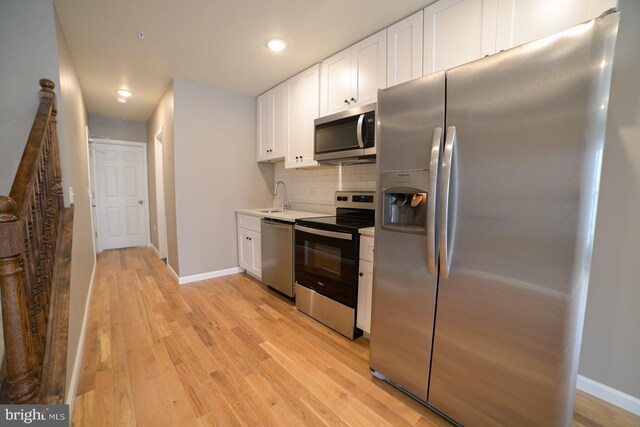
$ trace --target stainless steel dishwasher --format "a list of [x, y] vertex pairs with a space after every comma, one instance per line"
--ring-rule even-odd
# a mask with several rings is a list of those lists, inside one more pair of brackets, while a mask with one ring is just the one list
[[293, 251], [294, 243], [294, 224], [269, 218], [264, 218], [261, 223], [262, 255], [262, 281], [269, 287], [291, 298], [294, 296], [294, 283], [293, 279], [294, 265], [293, 259], [294, 255]]

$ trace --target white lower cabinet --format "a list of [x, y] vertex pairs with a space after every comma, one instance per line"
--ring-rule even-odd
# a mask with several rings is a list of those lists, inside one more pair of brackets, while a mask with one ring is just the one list
[[364, 332], [370, 334], [372, 297], [373, 275], [373, 260], [374, 238], [366, 236], [361, 236], [360, 243], [359, 278], [356, 326]]
[[247, 215], [238, 214], [238, 254], [239, 266], [257, 278], [261, 279], [261, 245], [260, 218]]
[[360, 274], [358, 286], [358, 297], [357, 322], [357, 327], [367, 333], [370, 333], [371, 315], [372, 288], [373, 280], [373, 263], [368, 261], [360, 260], [359, 263]]

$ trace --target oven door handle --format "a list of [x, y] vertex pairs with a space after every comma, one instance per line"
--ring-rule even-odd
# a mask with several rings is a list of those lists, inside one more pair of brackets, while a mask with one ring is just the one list
[[353, 240], [353, 235], [349, 233], [336, 232], [317, 229], [303, 226], [299, 225], [295, 225], [296, 230], [316, 235], [344, 240]]

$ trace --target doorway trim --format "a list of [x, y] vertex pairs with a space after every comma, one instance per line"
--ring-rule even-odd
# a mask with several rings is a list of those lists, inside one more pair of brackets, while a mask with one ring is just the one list
[[[95, 192], [97, 188], [97, 182], [95, 179], [96, 167], [95, 156], [96, 144], [99, 143], [142, 148], [143, 153], [142, 157], [143, 161], [144, 196], [146, 201], [146, 208], [144, 212], [145, 223], [143, 227], [145, 231], [145, 245], [150, 247], [149, 214], [148, 176], [147, 157], [147, 143], [143, 142], [138, 142], [101, 138], [93, 138], [90, 147], [92, 161], [91, 164], [91, 179], [96, 185], [93, 189]], [[101, 233], [97, 232], [95, 236], [96, 252], [102, 252]], [[96, 224], [100, 224], [100, 210], [96, 208], [95, 213], [95, 220]], [[100, 202], [99, 197], [95, 197], [96, 207]]]
[[169, 261], [168, 256], [168, 241], [166, 217], [166, 202], [165, 181], [164, 158], [164, 125], [154, 135], [154, 161], [156, 204], [156, 218], [158, 245], [157, 251], [160, 258], [166, 259], [167, 265]]

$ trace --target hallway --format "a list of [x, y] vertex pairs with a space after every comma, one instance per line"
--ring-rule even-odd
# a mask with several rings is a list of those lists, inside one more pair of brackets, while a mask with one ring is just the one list
[[[179, 286], [152, 248], [133, 248], [103, 252], [99, 256], [84, 345], [84, 352], [72, 421], [73, 426], [139, 426], [280, 425], [444, 426], [449, 424], [424, 407], [385, 383], [373, 379], [368, 370], [368, 341], [362, 338], [350, 341], [297, 311], [292, 303], [267, 290], [262, 284], [243, 274], [235, 275]], [[640, 418], [579, 392], [573, 425], [580, 426], [640, 425]]]

